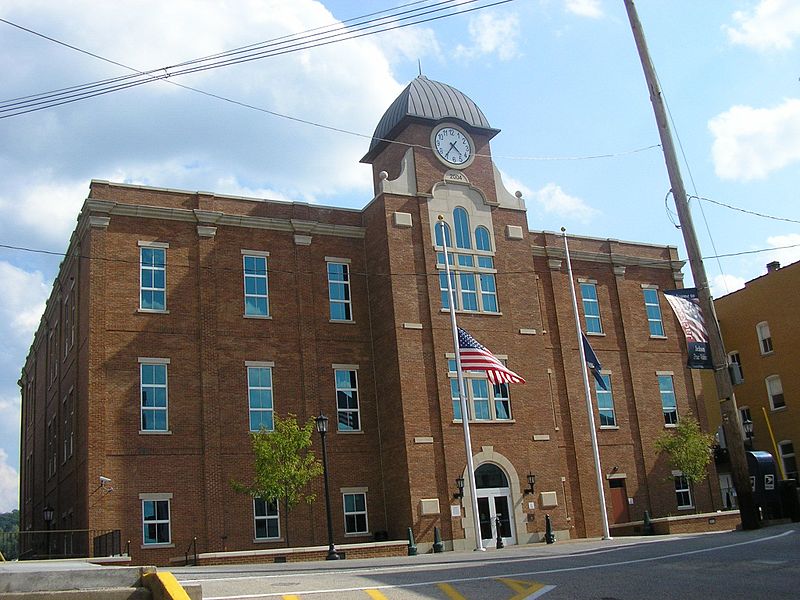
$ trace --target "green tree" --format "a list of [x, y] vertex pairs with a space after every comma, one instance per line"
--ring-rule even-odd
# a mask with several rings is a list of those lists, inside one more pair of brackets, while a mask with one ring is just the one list
[[15, 509], [10, 512], [0, 514], [0, 551], [6, 560], [12, 560], [18, 558], [17, 545], [17, 535], [15, 535], [19, 530], [19, 511]]
[[288, 516], [290, 509], [303, 501], [309, 504], [315, 500], [315, 495], [304, 491], [308, 484], [323, 473], [322, 464], [311, 449], [312, 443], [312, 433], [314, 429], [314, 419], [309, 419], [304, 426], [300, 427], [295, 416], [290, 413], [286, 419], [275, 416], [273, 431], [262, 430], [252, 434], [252, 447], [255, 459], [255, 473], [252, 483], [247, 485], [232, 481], [235, 490], [266, 501], [281, 502], [283, 506], [286, 543], [289, 547]]
[[664, 432], [656, 439], [655, 444], [656, 449], [667, 454], [670, 462], [675, 469], [680, 470], [690, 484], [701, 482], [708, 476], [707, 468], [712, 456], [712, 446], [715, 440], [713, 435], [702, 431], [697, 420], [692, 415], [688, 415], [682, 419], [674, 430]]

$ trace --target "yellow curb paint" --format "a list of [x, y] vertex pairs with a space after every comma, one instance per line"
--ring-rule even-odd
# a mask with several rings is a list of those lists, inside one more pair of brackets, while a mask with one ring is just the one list
[[517, 593], [507, 600], [523, 600], [544, 587], [546, 585], [536, 582], [503, 578], [496, 579], [510, 588]]
[[374, 600], [388, 600], [388, 598], [383, 594], [379, 591], [374, 589], [368, 589], [364, 591]]
[[190, 600], [189, 596], [174, 576], [170, 572], [162, 571], [145, 574], [142, 579], [146, 587], [152, 591], [155, 598], [163, 598], [163, 600]]
[[441, 583], [436, 586], [451, 600], [466, 600], [466, 598], [459, 593], [452, 585], [445, 583]]

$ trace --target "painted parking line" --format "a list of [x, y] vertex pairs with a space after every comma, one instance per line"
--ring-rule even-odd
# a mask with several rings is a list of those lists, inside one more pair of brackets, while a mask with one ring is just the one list
[[516, 594], [507, 600], [532, 600], [540, 597], [556, 587], [552, 585], [547, 585], [533, 581], [521, 580], [506, 578], [497, 578], [496, 580], [511, 588]]
[[441, 583], [436, 586], [451, 600], [466, 600], [453, 586], [447, 583]]

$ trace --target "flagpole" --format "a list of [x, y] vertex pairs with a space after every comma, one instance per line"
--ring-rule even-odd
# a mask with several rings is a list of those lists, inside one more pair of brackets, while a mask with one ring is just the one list
[[438, 220], [442, 230], [442, 244], [444, 251], [444, 258], [447, 282], [449, 312], [451, 323], [457, 373], [462, 422], [463, 428], [467, 467], [467, 480], [470, 492], [476, 543], [475, 551], [486, 551], [482, 544], [477, 499], [477, 490], [474, 477], [474, 471], [469, 424], [469, 414], [467, 408], [466, 396], [457, 329], [456, 316], [451, 279], [451, 274], [447, 249], [447, 240], [444, 219], [444, 215], [438, 215]]
[[576, 295], [567, 238], [566, 230], [563, 226], [561, 229], [564, 242], [572, 302], [582, 369], [585, 397], [588, 414], [589, 426], [596, 476], [604, 540], [612, 539], [610, 534], [607, 514], [602, 472], [597, 437], [596, 433], [593, 406], [591, 396], [586, 359], [584, 348]]

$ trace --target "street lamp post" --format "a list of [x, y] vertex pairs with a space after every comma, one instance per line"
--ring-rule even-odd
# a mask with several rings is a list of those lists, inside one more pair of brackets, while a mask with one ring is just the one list
[[323, 414], [321, 414], [315, 418], [316, 430], [320, 433], [322, 445], [324, 486], [327, 523], [327, 530], [329, 550], [326, 559], [329, 560], [339, 560], [340, 557], [334, 548], [331, 512], [328, 475], [328, 467], [326, 445], [325, 437], [328, 430], [328, 417]]
[[50, 542], [50, 533], [51, 527], [55, 511], [49, 504], [44, 507], [43, 512], [43, 519], [46, 525], [47, 531], [46, 539], [47, 549], [47, 557], [50, 558], [51, 549]]

